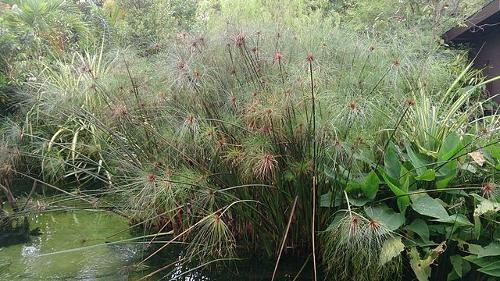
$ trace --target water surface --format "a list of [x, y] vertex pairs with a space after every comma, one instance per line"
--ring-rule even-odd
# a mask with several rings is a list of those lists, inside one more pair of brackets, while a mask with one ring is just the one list
[[[144, 250], [145, 242], [132, 239], [127, 220], [113, 213], [103, 212], [78, 210], [80, 211], [49, 212], [33, 215], [29, 218], [31, 229], [39, 227], [42, 234], [31, 238], [30, 242], [0, 248], [0, 280], [18, 281], [41, 280], [68, 280], [89, 281], [93, 280], [102, 281], [139, 280], [147, 274], [169, 263], [176, 265], [146, 280], [211, 281], [223, 281], [230, 280], [253, 281], [270, 280], [274, 266], [274, 261], [270, 260], [263, 261], [252, 260], [242, 261], [227, 267], [222, 266], [211, 272], [197, 270], [195, 266], [191, 268], [174, 263], [182, 252], [178, 247], [168, 247], [146, 265], [138, 266], [147, 254]], [[296, 273], [303, 264], [303, 260], [289, 259], [284, 258], [280, 264], [279, 274], [275, 280], [290, 281], [294, 279]], [[309, 280], [310, 270], [305, 270], [303, 276], [295, 280]], [[128, 242], [115, 243], [124, 240]]]
[[[42, 234], [31, 238], [30, 242], [0, 248], [0, 280], [10, 280], [14, 281], [29, 280], [128, 280], [134, 263], [140, 257], [142, 253], [140, 244], [129, 243], [106, 245], [105, 241], [114, 241], [132, 238], [129, 232], [125, 231], [128, 227], [126, 220], [114, 214], [103, 212], [77, 211], [51, 212], [30, 216], [30, 228], [39, 227]], [[81, 249], [62, 253], [50, 254], [72, 249]]]

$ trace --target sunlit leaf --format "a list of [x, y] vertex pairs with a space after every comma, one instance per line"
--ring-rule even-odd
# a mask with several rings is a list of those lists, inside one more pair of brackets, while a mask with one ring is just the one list
[[381, 249], [379, 259], [379, 266], [382, 266], [389, 262], [394, 258], [400, 255], [400, 254], [404, 249], [404, 245], [401, 241], [401, 237], [397, 236], [392, 238], [385, 241], [384, 242]]
[[365, 207], [364, 209], [367, 216], [376, 221], [382, 224], [390, 230], [397, 230], [400, 226], [404, 224], [404, 216], [399, 213], [394, 212], [393, 210], [385, 205], [378, 205], [380, 206], [369, 207]]
[[449, 215], [443, 206], [435, 199], [426, 194], [419, 197], [413, 202], [412, 207], [419, 214], [440, 219], [448, 219]]

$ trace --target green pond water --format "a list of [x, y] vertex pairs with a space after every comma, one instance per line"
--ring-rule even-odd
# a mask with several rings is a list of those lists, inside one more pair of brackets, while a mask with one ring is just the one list
[[94, 212], [79, 211], [75, 212], [51, 212], [32, 216], [29, 220], [31, 228], [39, 227], [42, 234], [31, 238], [30, 242], [8, 246], [0, 248], [0, 280], [127, 280], [134, 279], [131, 266], [142, 254], [140, 244], [118, 244], [106, 245], [105, 241], [109, 240], [113, 241], [131, 238], [129, 232], [125, 231], [110, 238], [108, 237], [128, 228], [127, 222], [117, 215], [104, 212]]
[[[39, 227], [42, 234], [31, 238], [30, 242], [3, 247], [0, 247], [0, 280], [12, 281], [31, 280], [111, 280], [139, 280], [146, 274], [174, 261], [179, 257], [179, 250], [172, 249], [165, 252], [162, 256], [143, 267], [136, 266], [145, 256], [144, 243], [105, 243], [105, 242], [120, 241], [133, 238], [128, 229], [127, 221], [118, 215], [105, 212], [77, 211], [67, 211], [63, 212], [49, 212], [31, 216], [29, 220], [31, 229]], [[193, 269], [177, 266], [166, 272], [155, 275], [151, 280], [215, 281], [224, 280], [270, 280], [274, 264], [273, 261], [261, 262], [248, 261], [239, 263], [237, 267], [227, 268], [215, 273], [208, 274]], [[284, 259], [280, 265], [280, 271], [277, 280], [293, 280], [303, 261], [289, 260]], [[299, 280], [310, 280], [302, 276]]]

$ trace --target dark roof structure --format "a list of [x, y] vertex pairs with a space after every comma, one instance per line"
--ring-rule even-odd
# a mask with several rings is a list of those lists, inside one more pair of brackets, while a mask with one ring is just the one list
[[[452, 44], [467, 43], [471, 45], [472, 49], [470, 53], [471, 58], [477, 57], [473, 65], [477, 68], [483, 69], [485, 76], [489, 78], [500, 76], [500, 0], [493, 0], [487, 4], [481, 9], [465, 21], [464, 25], [460, 25], [453, 28], [446, 32], [443, 37], [446, 42]], [[491, 83], [487, 87], [488, 95], [499, 95], [495, 99], [500, 103], [500, 79]]]

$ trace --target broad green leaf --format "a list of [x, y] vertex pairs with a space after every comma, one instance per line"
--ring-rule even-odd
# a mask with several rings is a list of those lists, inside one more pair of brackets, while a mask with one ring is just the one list
[[500, 242], [493, 242], [479, 250], [478, 255], [479, 258], [491, 256], [500, 256]]
[[425, 221], [421, 219], [415, 219], [411, 224], [406, 227], [409, 230], [415, 233], [420, 236], [420, 237], [424, 242], [428, 242], [429, 240], [429, 229]]
[[360, 207], [365, 205], [371, 200], [365, 197], [361, 196], [361, 194], [360, 193], [358, 197], [355, 197], [351, 195], [348, 196], [350, 204], [354, 206]]
[[418, 176], [420, 176], [425, 172], [428, 167], [429, 162], [426, 160], [425, 156], [415, 153], [409, 144], [405, 144], [406, 148], [407, 154], [413, 167], [417, 173]]
[[488, 257], [484, 257], [480, 258], [476, 255], [469, 255], [462, 258], [480, 267], [484, 267], [488, 265], [497, 261], [498, 259], [498, 257], [492, 256]]
[[449, 223], [454, 224], [458, 226], [472, 226], [473, 224], [469, 221], [467, 217], [462, 214], [454, 214], [445, 218], [441, 218], [434, 221], [437, 221], [445, 223]]
[[455, 273], [461, 278], [470, 271], [471, 268], [468, 262], [465, 260], [459, 255], [454, 255], [450, 257], [450, 261], [453, 267]]
[[427, 169], [419, 176], [415, 177], [416, 180], [427, 181], [434, 181], [436, 177], [436, 173], [434, 169]]
[[410, 261], [410, 265], [419, 281], [428, 281], [430, 276], [431, 270], [430, 265], [438, 258], [440, 254], [444, 252], [446, 244], [443, 242], [437, 246], [429, 252], [429, 254], [423, 259], [420, 258], [420, 255], [416, 247], [411, 248], [409, 252]]
[[481, 234], [482, 227], [481, 220], [478, 216], [475, 216], [473, 217], [474, 221], [474, 233], [475, 239], [479, 239], [479, 238]]
[[448, 219], [449, 215], [443, 206], [435, 199], [426, 194], [419, 197], [413, 202], [412, 207], [417, 213], [427, 216], [432, 217], [439, 219]]
[[489, 200], [483, 200], [476, 208], [474, 211], [474, 216], [480, 216], [484, 214], [488, 214], [490, 213], [494, 214], [500, 212], [500, 203], [491, 201]]
[[336, 207], [341, 205], [342, 198], [343, 197], [339, 196], [340, 192], [337, 192], [337, 194], [334, 199], [333, 197], [333, 203], [332, 200], [332, 192], [328, 192], [320, 196], [320, 207]]
[[380, 206], [366, 207], [364, 209], [366, 214], [370, 218], [382, 224], [389, 230], [393, 231], [397, 229], [404, 224], [404, 217], [402, 214], [394, 212], [393, 210], [385, 205], [378, 205]]
[[452, 161], [449, 161], [441, 167], [438, 170], [436, 174], [437, 179], [436, 184], [436, 188], [439, 189], [446, 188], [452, 179], [456, 176], [457, 172], [457, 165], [458, 165], [456, 160]]
[[400, 185], [401, 189], [406, 192], [409, 190], [410, 178], [413, 175], [403, 166], [401, 166]]
[[457, 172], [458, 161], [456, 160], [450, 160], [446, 162], [438, 162], [439, 169], [437, 170], [436, 175], [436, 176], [441, 178], [448, 177], [452, 175], [455, 175]]
[[345, 191], [348, 192], [354, 192], [360, 190], [362, 190], [363, 184], [354, 180], [350, 180], [347, 182], [347, 186], [345, 187]]
[[491, 276], [500, 277], [500, 260], [496, 261], [483, 267], [479, 269], [478, 270], [478, 271]]
[[494, 145], [488, 146], [483, 149], [484, 150], [489, 153], [492, 157], [500, 161], [500, 145], [498, 144]]
[[388, 145], [384, 155], [384, 168], [387, 174], [393, 179], [398, 180], [400, 175], [400, 170], [401, 164], [399, 160], [399, 157], [397, 153], [396, 148], [391, 142], [390, 145]]
[[452, 271], [450, 271], [447, 276], [447, 280], [446, 278], [447, 281], [452, 281], [460, 279], [460, 278], [456, 273], [454, 270]]
[[362, 187], [363, 192], [366, 197], [372, 200], [374, 199], [379, 189], [380, 180], [379, 179], [377, 175], [374, 171], [371, 171], [366, 177], [364, 183]]
[[402, 251], [403, 251], [405, 246], [404, 245], [401, 241], [401, 237], [397, 236], [392, 238], [385, 241], [384, 242], [381, 249], [379, 259], [379, 266], [382, 266], [389, 262], [394, 258], [400, 255]]
[[438, 155], [439, 159], [444, 160], [448, 160], [455, 156], [462, 147], [460, 143], [460, 139], [458, 135], [455, 133], [450, 133], [445, 139], [439, 151]]
[[398, 183], [394, 182], [383, 170], [379, 169], [383, 178], [385, 183], [387, 184], [389, 188], [397, 197], [397, 203], [398, 207], [401, 212], [405, 212], [406, 208], [410, 205], [410, 199], [406, 192], [401, 189], [398, 185]]

